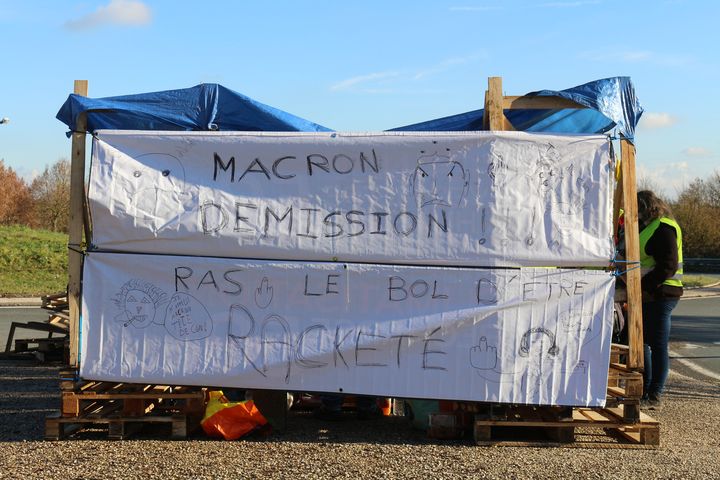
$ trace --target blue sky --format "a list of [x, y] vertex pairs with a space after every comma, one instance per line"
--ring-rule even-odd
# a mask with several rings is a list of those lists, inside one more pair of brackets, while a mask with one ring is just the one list
[[73, 88], [73, 79], [89, 79], [89, 96], [101, 97], [189, 87], [204, 82], [220, 83], [257, 100], [337, 130], [356, 131], [380, 130], [481, 108], [488, 76], [502, 76], [505, 93], [514, 96], [541, 89], [563, 89], [608, 76], [631, 76], [645, 113], [636, 136], [639, 175], [673, 196], [690, 181], [720, 169], [720, 137], [717, 133], [720, 77], [720, 2], [713, 0], [582, 0], [324, 1], [217, 1], [204, 3], [163, 0], [0, 1], [0, 116], [11, 120], [0, 127], [0, 159], [28, 179], [71, 152], [65, 128], [54, 116]]

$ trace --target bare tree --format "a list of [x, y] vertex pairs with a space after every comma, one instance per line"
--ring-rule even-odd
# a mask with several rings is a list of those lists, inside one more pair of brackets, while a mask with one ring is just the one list
[[712, 207], [720, 208], [720, 171], [715, 171], [711, 177], [707, 179], [705, 183], [707, 188], [706, 193], [707, 197], [707, 201]]
[[713, 176], [705, 180], [697, 178], [680, 193], [677, 200], [673, 206], [674, 213], [683, 231], [684, 254], [688, 257], [720, 257], [720, 211], [720, 174], [716, 172]]
[[45, 168], [44, 172], [33, 180], [30, 188], [35, 204], [37, 220], [40, 226], [49, 230], [67, 232], [69, 215], [70, 195], [70, 162], [66, 159], [61, 159], [51, 166]]
[[667, 201], [667, 196], [664, 190], [656, 180], [648, 176], [639, 175], [636, 183], [638, 191], [647, 190], [653, 191], [657, 196]]

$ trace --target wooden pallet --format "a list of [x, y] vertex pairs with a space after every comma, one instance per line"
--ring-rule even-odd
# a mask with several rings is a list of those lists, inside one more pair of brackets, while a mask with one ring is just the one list
[[64, 360], [64, 353], [68, 344], [67, 337], [55, 337], [53, 338], [43, 338], [17, 339], [14, 341], [15, 347], [12, 353], [20, 355], [21, 354], [32, 353], [36, 359], [42, 362], [49, 361], [54, 361], [58, 362]]
[[[12, 322], [8, 334], [4, 354], [9, 355], [24, 355], [32, 352], [38, 361], [68, 361], [69, 340], [68, 336], [69, 328], [69, 316], [67, 310], [67, 294], [61, 294], [49, 295], [42, 297], [42, 308], [48, 311], [48, 320], [41, 322], [36, 321], [22, 322]], [[45, 337], [15, 339], [15, 332], [19, 329], [30, 330], [34, 332], [40, 332], [48, 335]]]
[[41, 307], [48, 310], [63, 311], [67, 311], [69, 307], [67, 292], [60, 292], [62, 293], [52, 294], [46, 295], [41, 297]]
[[507, 415], [490, 417], [483, 415], [476, 416], [473, 433], [476, 445], [529, 446], [555, 446], [593, 448], [656, 448], [659, 444], [659, 422], [641, 412], [638, 423], [626, 423], [622, 408], [574, 408], [571, 417], [550, 419], [544, 407], [518, 407], [508, 410]]
[[125, 440], [148, 424], [159, 425], [170, 425], [169, 439], [186, 439], [189, 433], [197, 427], [198, 422], [187, 415], [177, 414], [168, 416], [160, 415], [147, 415], [139, 417], [125, 417], [118, 415], [107, 415], [101, 414], [76, 417], [63, 417], [59, 413], [46, 418], [45, 435], [45, 440], [62, 440], [87, 427], [107, 426], [108, 440]]
[[74, 370], [61, 371], [61, 411], [46, 418], [46, 429], [45, 438], [49, 440], [59, 440], [86, 427], [107, 426], [109, 439], [125, 439], [148, 424], [157, 424], [170, 425], [169, 436], [173, 439], [184, 438], [198, 426], [204, 412], [205, 396], [204, 390], [198, 387], [179, 387], [108, 382], [85, 381], [76, 379]]
[[619, 407], [622, 412], [622, 417], [625, 423], [637, 423], [641, 421], [640, 408], [640, 400], [643, 393], [643, 377], [641, 372], [633, 369], [629, 368], [627, 361], [629, 354], [629, 347], [625, 345], [612, 343], [611, 348], [607, 391], [608, 395], [607, 407]]

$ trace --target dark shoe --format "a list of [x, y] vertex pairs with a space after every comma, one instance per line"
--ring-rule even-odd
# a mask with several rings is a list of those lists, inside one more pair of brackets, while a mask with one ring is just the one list
[[318, 408], [313, 412], [313, 417], [317, 419], [328, 421], [339, 421], [343, 419], [341, 410], [332, 410], [322, 406]]
[[652, 393], [648, 395], [648, 403], [652, 409], [653, 406], [654, 407], [659, 407], [662, 405], [661, 396], [659, 393]]

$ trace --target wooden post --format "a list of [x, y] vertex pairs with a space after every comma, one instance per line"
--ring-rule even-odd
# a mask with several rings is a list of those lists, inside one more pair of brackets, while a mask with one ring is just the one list
[[[83, 237], [84, 225], [85, 160], [85, 146], [86, 114], [82, 112], [72, 130], [71, 173], [68, 253], [69, 257], [68, 274], [68, 298], [70, 318], [69, 333], [70, 342], [69, 365], [74, 368], [79, 367], [79, 330], [82, 260], [81, 246]], [[88, 90], [88, 80], [75, 80], [74, 85], [74, 93], [78, 95], [87, 96]]]
[[489, 130], [494, 131], [503, 130], [505, 124], [504, 119], [503, 106], [502, 77], [489, 77], [488, 82], [488, 89], [486, 97], [486, 115], [488, 115], [488, 124]]
[[642, 370], [644, 365], [643, 333], [642, 325], [641, 273], [638, 264], [632, 262], [639, 262], [639, 239], [635, 154], [635, 147], [625, 138], [621, 138], [622, 188], [624, 208], [625, 235], [627, 270], [626, 277], [628, 313], [628, 341], [629, 349], [627, 367], [632, 370]]

